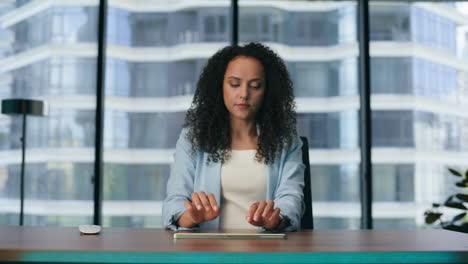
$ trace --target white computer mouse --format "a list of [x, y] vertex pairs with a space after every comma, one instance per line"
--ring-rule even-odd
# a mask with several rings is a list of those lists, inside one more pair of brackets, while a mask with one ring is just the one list
[[97, 234], [101, 231], [102, 227], [98, 225], [81, 225], [78, 227], [80, 232], [84, 234]]

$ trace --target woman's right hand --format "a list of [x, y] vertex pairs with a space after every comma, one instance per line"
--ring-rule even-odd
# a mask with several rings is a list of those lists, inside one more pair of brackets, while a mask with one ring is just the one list
[[185, 201], [185, 205], [186, 211], [182, 214], [178, 220], [179, 226], [184, 227], [192, 227], [200, 224], [204, 222], [212, 220], [219, 216], [220, 210], [214, 195], [210, 194], [207, 195], [202, 191], [198, 192], [191, 193], [192, 201]]

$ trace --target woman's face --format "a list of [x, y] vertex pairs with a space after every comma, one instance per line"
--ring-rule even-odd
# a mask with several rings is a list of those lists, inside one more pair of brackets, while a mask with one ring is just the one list
[[262, 103], [265, 90], [265, 76], [263, 66], [257, 59], [243, 56], [239, 56], [229, 62], [224, 76], [223, 87], [223, 96], [225, 105], [229, 112], [231, 118], [249, 121], [254, 120], [256, 114], [260, 108]]

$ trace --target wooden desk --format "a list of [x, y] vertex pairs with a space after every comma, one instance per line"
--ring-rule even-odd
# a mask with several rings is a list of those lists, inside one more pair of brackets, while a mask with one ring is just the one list
[[160, 229], [104, 228], [100, 236], [80, 235], [77, 227], [32, 227], [0, 226], [0, 262], [41, 262], [50, 263], [54, 262], [103, 263], [468, 263], [468, 235], [444, 230], [406, 230], [392, 231], [370, 230], [321, 230], [287, 233], [287, 240], [207, 240], [203, 239], [181, 240], [173, 240], [172, 232]]

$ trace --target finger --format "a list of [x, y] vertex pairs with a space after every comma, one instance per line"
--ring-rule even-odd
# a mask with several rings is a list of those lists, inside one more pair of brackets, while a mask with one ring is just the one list
[[186, 210], [189, 211], [193, 209], [192, 203], [190, 201], [186, 200], [185, 199], [184, 203]]
[[262, 214], [263, 219], [264, 218], [268, 218], [271, 214], [273, 211], [274, 202], [273, 200], [269, 200]]
[[259, 203], [255, 203], [250, 206], [247, 216], [245, 217], [250, 224], [253, 219], [253, 216], [256, 210], [257, 210], [258, 204]]
[[260, 224], [254, 221], [252, 217], [249, 217], [249, 220], [247, 222], [252, 225], [255, 226], [260, 226]]
[[186, 200], [184, 203], [186, 210], [187, 215], [193, 220], [194, 220], [194, 217], [196, 209], [192, 204], [190, 201]]
[[280, 210], [280, 208], [275, 208], [272, 214], [269, 218], [270, 222], [271, 221], [275, 220], [279, 218]]
[[269, 229], [277, 227], [279, 227], [280, 223], [280, 210], [281, 209], [277, 208], [273, 211], [273, 214], [267, 220], [266, 218], [263, 224], [262, 222], [262, 226]]
[[198, 191], [198, 196], [202, 204], [205, 208], [206, 212], [209, 212], [211, 208], [210, 203], [205, 193], [206, 192], [201, 191], [199, 193]]
[[193, 192], [195, 193], [192, 193], [192, 202], [195, 207], [196, 207], [197, 211], [199, 211], [203, 209], [202, 204], [197, 193]]
[[216, 199], [214, 195], [215, 194], [210, 193], [212, 194], [208, 194], [208, 196], [207, 196], [211, 206], [212, 207], [214, 211], [218, 211], [219, 209], [219, 207], [216, 201]]
[[257, 209], [254, 215], [254, 221], [258, 222], [259, 221], [260, 221], [262, 213], [263, 213], [265, 206], [266, 208], [266, 203], [265, 201], [261, 201], [261, 203], [260, 201]]

